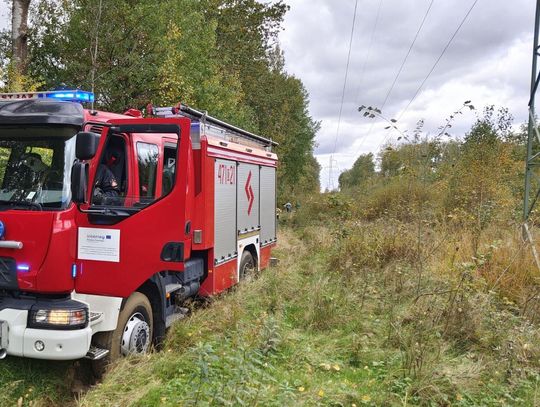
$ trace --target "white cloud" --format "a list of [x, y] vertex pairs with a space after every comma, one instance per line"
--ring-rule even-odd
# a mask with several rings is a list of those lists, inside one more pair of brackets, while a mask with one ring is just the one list
[[0, 0], [0, 30], [5, 29], [9, 27], [10, 22], [9, 17], [10, 19], [10, 14], [9, 7], [7, 1], [4, 1]]
[[[426, 119], [425, 130], [434, 133], [449, 115], [469, 99], [480, 109], [489, 104], [508, 107], [518, 123], [526, 119], [534, 16], [534, 4], [526, 0], [507, 1], [503, 0], [480, 0], [417, 98], [400, 121], [402, 128], [413, 128], [420, 117]], [[374, 33], [371, 49], [369, 45], [379, 0], [360, 0], [348, 81], [339, 136], [334, 157], [341, 170], [349, 168], [358, 154], [370, 151], [375, 153], [389, 133], [383, 129], [387, 125], [381, 121], [369, 122], [356, 111], [359, 104], [380, 106], [392, 82], [428, 5], [430, 0], [383, 0], [378, 27]], [[329, 167], [329, 154], [333, 152], [354, 4], [354, 0], [341, 1], [319, 0], [290, 0], [291, 8], [285, 20], [285, 30], [280, 36], [286, 59], [286, 69], [301, 79], [310, 93], [310, 110], [315, 120], [322, 120], [322, 126], [317, 138], [316, 156], [323, 167]], [[394, 90], [383, 112], [388, 118], [396, 116], [407, 104], [441, 52], [444, 46], [474, 0], [457, 0], [450, 2], [436, 0]], [[474, 113], [466, 113], [456, 121], [452, 130], [456, 134], [464, 134], [476, 118]], [[321, 182], [324, 188], [329, 183], [326, 168], [321, 175]], [[336, 187], [338, 172], [334, 170], [334, 183]]]

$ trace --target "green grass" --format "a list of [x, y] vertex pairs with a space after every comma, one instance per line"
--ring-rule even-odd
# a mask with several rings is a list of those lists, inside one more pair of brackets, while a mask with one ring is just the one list
[[6, 406], [17, 405], [18, 402], [24, 405], [29, 405], [38, 402], [43, 405], [63, 405], [73, 400], [72, 399], [70, 390], [74, 374], [72, 362], [58, 362], [34, 360], [12, 357], [8, 357], [4, 360], [0, 361], [0, 406]]
[[[254, 279], [215, 299], [208, 306], [196, 308], [190, 317], [173, 325], [162, 352], [121, 360], [100, 383], [73, 404], [85, 406], [142, 406], [157, 405], [172, 406], [239, 405], [256, 406], [451, 405], [464, 406], [535, 405], [540, 403], [540, 330], [521, 316], [514, 303], [485, 288], [472, 266], [460, 263], [453, 266], [451, 275], [442, 267], [449, 262], [442, 251], [420, 274], [412, 246], [414, 235], [408, 226], [387, 221], [378, 224], [341, 222], [295, 229], [284, 228], [280, 234], [280, 245], [275, 254], [281, 259], [280, 266], [266, 270]], [[2, 389], [0, 405], [15, 405], [21, 396], [25, 405], [64, 405], [70, 401], [70, 364], [31, 361], [8, 358], [0, 364]]]

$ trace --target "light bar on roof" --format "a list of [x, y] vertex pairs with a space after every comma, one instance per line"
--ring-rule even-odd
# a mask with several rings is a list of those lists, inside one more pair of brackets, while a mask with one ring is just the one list
[[64, 101], [84, 103], [89, 103], [94, 102], [94, 93], [80, 90], [57, 90], [59, 91], [39, 92], [31, 92], [9, 93], [0, 93], [0, 101], [15, 100], [42, 99], [52, 99]]

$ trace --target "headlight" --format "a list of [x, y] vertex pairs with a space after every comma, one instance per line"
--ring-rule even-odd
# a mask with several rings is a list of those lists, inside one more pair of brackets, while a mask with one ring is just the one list
[[83, 307], [76, 309], [41, 309], [35, 306], [30, 311], [28, 325], [30, 328], [49, 329], [74, 329], [85, 328], [88, 323], [88, 310]]

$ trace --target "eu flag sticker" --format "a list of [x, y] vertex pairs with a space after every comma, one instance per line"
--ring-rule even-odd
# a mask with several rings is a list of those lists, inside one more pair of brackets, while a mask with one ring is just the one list
[[90, 260], [112, 262], [118, 263], [120, 260], [120, 230], [96, 228], [86, 228], [80, 227], [78, 230], [78, 249], [77, 253], [78, 259], [85, 260]]

